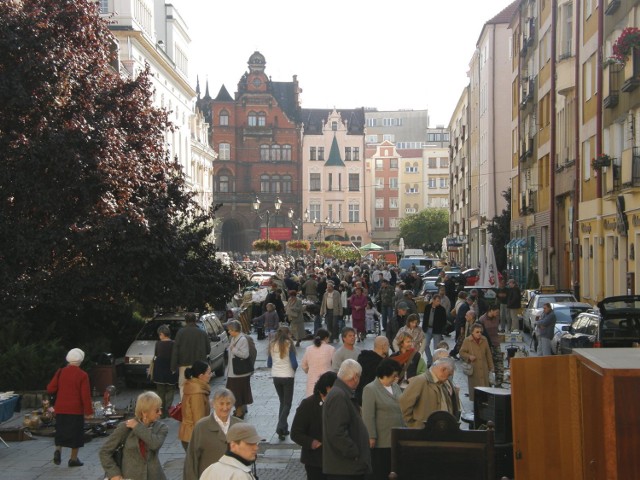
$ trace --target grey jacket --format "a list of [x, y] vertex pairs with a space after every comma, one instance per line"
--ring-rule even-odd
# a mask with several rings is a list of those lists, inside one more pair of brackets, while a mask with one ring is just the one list
[[376, 448], [391, 448], [391, 429], [395, 427], [404, 427], [405, 425], [399, 403], [399, 398], [402, 393], [400, 386], [394, 382], [391, 386], [393, 393], [390, 393], [382, 384], [379, 378], [375, 378], [372, 382], [365, 386], [363, 391], [362, 408], [362, 413], [363, 419], [369, 433], [369, 437], [376, 439]]
[[[219, 460], [225, 453], [227, 449], [226, 436], [212, 414], [199, 420], [195, 425], [186, 455], [184, 463], [183, 480], [198, 480], [206, 468]], [[242, 421], [235, 417], [231, 417], [230, 422], [230, 426]]]
[[[164, 423], [155, 422], [148, 427], [141, 423], [132, 429], [126, 428], [126, 423], [122, 422], [107, 439], [101, 448], [99, 454], [101, 465], [105, 469], [106, 477], [110, 478], [119, 475], [126, 479], [145, 480], [166, 480], [158, 455], [168, 433], [168, 428]], [[126, 437], [123, 455], [122, 469], [118, 467], [113, 458], [113, 453]], [[146, 459], [141, 455], [139, 440], [144, 441], [146, 448]]]
[[[332, 293], [333, 297], [333, 313], [334, 317], [342, 316], [343, 313], [342, 308], [341, 295], [339, 291], [334, 289]], [[323, 297], [321, 306], [320, 311], [320, 315], [325, 315], [327, 311], [327, 298], [329, 294], [327, 291]]]
[[363, 475], [371, 472], [371, 455], [369, 445], [369, 435], [366, 427], [355, 405], [352, 400], [353, 392], [342, 380], [338, 378], [326, 398], [323, 408], [323, 473], [330, 475]]

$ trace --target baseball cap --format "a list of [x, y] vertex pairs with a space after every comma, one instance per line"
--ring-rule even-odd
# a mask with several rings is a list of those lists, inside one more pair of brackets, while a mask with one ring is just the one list
[[408, 310], [408, 304], [405, 302], [399, 302], [397, 306], [398, 311], [400, 309]]
[[227, 442], [229, 443], [233, 441], [238, 442], [243, 441], [247, 443], [259, 443], [261, 439], [253, 425], [246, 423], [236, 423], [229, 428], [226, 437]]

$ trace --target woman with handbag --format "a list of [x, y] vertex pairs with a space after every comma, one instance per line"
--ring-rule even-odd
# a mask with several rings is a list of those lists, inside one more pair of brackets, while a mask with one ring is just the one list
[[190, 442], [194, 427], [198, 420], [210, 414], [209, 397], [211, 389], [209, 384], [212, 374], [210, 366], [205, 362], [198, 360], [192, 366], [187, 368], [185, 372], [185, 380], [182, 404], [182, 419], [179, 430], [179, 438], [181, 439], [183, 447], [186, 451]]
[[[158, 455], [168, 433], [168, 428], [164, 423], [157, 421], [162, 413], [160, 397], [154, 392], [147, 391], [138, 396], [135, 409], [135, 418], [129, 419], [120, 423], [114, 431], [106, 440], [99, 452], [100, 462], [105, 471], [106, 478], [110, 480], [166, 480]], [[114, 455], [121, 447], [121, 457], [119, 462]]]
[[486, 387], [490, 386], [489, 379], [489, 372], [494, 371], [494, 366], [491, 351], [487, 340], [483, 334], [483, 325], [476, 323], [472, 325], [470, 335], [466, 337], [459, 352], [461, 359], [469, 364], [473, 367], [470, 374], [466, 372], [468, 383], [469, 400], [474, 401], [474, 390], [475, 386]]
[[298, 366], [295, 347], [291, 339], [291, 334], [288, 327], [280, 327], [274, 337], [270, 344], [267, 362], [267, 366], [271, 368], [272, 377], [275, 388], [278, 395], [280, 405], [276, 432], [280, 441], [285, 440], [286, 435], [289, 435], [288, 422], [288, 418], [291, 408], [293, 398], [294, 382], [295, 373]]
[[51, 395], [55, 394], [56, 398], [54, 408], [56, 415], [55, 448], [53, 462], [59, 466], [61, 462], [61, 447], [71, 448], [71, 455], [68, 463], [68, 467], [78, 467], [83, 465], [78, 456], [79, 448], [84, 446], [84, 419], [93, 417], [93, 413], [88, 374], [80, 368], [84, 358], [84, 352], [77, 347], [68, 352], [66, 359], [68, 365], [58, 370], [47, 386], [47, 392]]
[[171, 359], [174, 346], [174, 342], [171, 338], [171, 333], [170, 328], [166, 325], [161, 325], [157, 330], [160, 341], [156, 342], [155, 347], [154, 358], [150, 367], [149, 376], [156, 385], [156, 392], [160, 396], [162, 403], [162, 418], [167, 418], [169, 410], [172, 405], [178, 381], [178, 372], [171, 372]]
[[240, 322], [233, 320], [226, 323], [225, 325], [231, 338], [228, 349], [227, 378], [227, 382], [226, 387], [231, 390], [236, 398], [234, 416], [244, 420], [246, 412], [246, 406], [253, 403], [250, 379], [253, 372], [243, 373], [236, 373], [234, 370], [234, 358], [236, 361], [248, 360], [250, 355], [249, 345], [248, 341], [242, 333]]

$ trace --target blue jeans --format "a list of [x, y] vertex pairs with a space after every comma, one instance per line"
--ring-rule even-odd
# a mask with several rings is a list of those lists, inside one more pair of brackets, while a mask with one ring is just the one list
[[289, 431], [288, 426], [288, 417], [291, 409], [293, 396], [294, 384], [294, 377], [273, 377], [274, 386], [278, 395], [280, 404], [279, 409], [278, 423], [277, 424], [276, 433], [281, 434], [285, 434]]
[[425, 352], [427, 360], [427, 364], [430, 365], [433, 363], [433, 358], [431, 350], [431, 345], [432, 339], [434, 344], [434, 351], [436, 345], [441, 342], [443, 337], [442, 334], [434, 334], [432, 328], [428, 328], [425, 334]]
[[391, 319], [393, 316], [393, 307], [392, 305], [384, 306], [384, 304], [381, 308], [382, 324], [382, 329], [386, 331], [388, 319]]

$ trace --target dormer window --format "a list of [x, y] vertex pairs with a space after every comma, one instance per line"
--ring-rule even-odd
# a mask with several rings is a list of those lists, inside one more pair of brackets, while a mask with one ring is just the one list
[[332, 131], [337, 131], [337, 129], [338, 125], [336, 121], [332, 121]]

